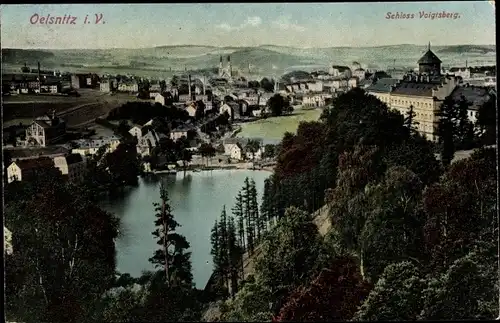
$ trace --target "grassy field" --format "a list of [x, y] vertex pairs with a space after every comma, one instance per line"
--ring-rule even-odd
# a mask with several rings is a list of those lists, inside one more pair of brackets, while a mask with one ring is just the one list
[[318, 109], [310, 110], [297, 109], [292, 115], [262, 119], [254, 122], [241, 124], [242, 130], [237, 136], [240, 137], [259, 137], [271, 141], [277, 141], [281, 140], [285, 132], [290, 132], [295, 133], [301, 121], [317, 121], [321, 114], [322, 110]]

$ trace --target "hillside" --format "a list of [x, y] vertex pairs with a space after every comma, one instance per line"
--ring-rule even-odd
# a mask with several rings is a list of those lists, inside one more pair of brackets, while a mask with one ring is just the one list
[[[231, 55], [231, 60], [234, 70], [240, 70], [243, 74], [247, 74], [249, 63], [253, 73], [261, 75], [281, 74], [291, 70], [310, 70], [303, 66], [315, 65], [327, 67], [331, 63], [346, 65], [351, 65], [353, 61], [357, 61], [365, 68], [385, 69], [389, 67], [414, 67], [416, 62], [427, 49], [427, 46], [403, 44], [391, 46], [365, 47], [297, 48], [273, 45], [265, 45], [254, 47], [220, 47], [191, 45], [181, 46], [162, 46], [151, 48], [123, 49], [100, 49], [42, 50], [2, 49], [3, 69], [17, 69], [26, 62], [30, 66], [35, 66], [38, 60], [43, 67], [56, 68], [73, 72], [90, 70], [94, 72], [125, 73], [154, 72], [158, 74], [187, 69], [192, 70], [218, 66], [221, 54], [226, 65], [227, 55]], [[495, 64], [495, 46], [458, 45], [460, 46], [437, 46], [432, 48], [439, 55], [445, 66], [463, 64], [468, 60], [469, 65]]]
[[465, 54], [471, 53], [478, 54], [482, 54], [495, 53], [496, 51], [496, 46], [493, 45], [489, 46], [466, 45], [458, 45], [456, 46], [449, 46], [438, 50], [438, 53], [442, 53]]

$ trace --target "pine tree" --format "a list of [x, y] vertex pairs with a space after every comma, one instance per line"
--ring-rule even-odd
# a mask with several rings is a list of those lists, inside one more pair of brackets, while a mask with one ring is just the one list
[[273, 187], [272, 176], [264, 181], [264, 188], [263, 197], [261, 205], [261, 213], [268, 223], [268, 226], [271, 227], [275, 222], [277, 216], [275, 195], [273, 191]]
[[191, 261], [190, 259], [191, 253], [186, 251], [191, 246], [185, 237], [175, 232], [176, 228], [180, 226], [175, 220], [169, 204], [168, 192], [163, 182], [160, 185], [160, 193], [161, 203], [154, 203], [156, 214], [155, 226], [158, 228], [152, 234], [157, 239], [157, 243], [161, 246], [149, 260], [156, 268], [163, 267], [165, 272], [165, 278], [167, 285], [173, 284], [177, 285], [181, 284], [191, 286], [192, 282]]
[[229, 285], [228, 281], [229, 273], [229, 266], [228, 237], [227, 226], [228, 228], [227, 219], [227, 215], [226, 210], [224, 205], [220, 216], [218, 232], [219, 232], [219, 249], [220, 269], [220, 273], [221, 280], [224, 286], [228, 287]]
[[220, 239], [218, 221], [216, 220], [213, 227], [212, 227], [210, 240], [211, 242], [211, 246], [212, 246], [210, 254], [212, 255], [213, 260], [213, 264], [215, 275], [219, 275], [221, 270], [220, 251], [221, 246], [219, 245]]
[[417, 133], [417, 127], [419, 123], [415, 121], [416, 113], [415, 114], [413, 105], [410, 105], [409, 109], [406, 114], [406, 116], [404, 120], [404, 125], [409, 129], [411, 134], [413, 134]]
[[240, 190], [237, 195], [236, 197], [236, 201], [234, 206], [232, 209], [232, 213], [236, 219], [237, 223], [238, 230], [237, 231], [239, 244], [244, 250], [246, 246], [245, 243], [246, 238], [245, 237], [244, 219], [243, 202], [243, 198]]
[[255, 225], [257, 240], [260, 241], [261, 235], [264, 233], [265, 229], [265, 222], [259, 213], [258, 195], [255, 181], [251, 178], [250, 185], [250, 190], [249, 194], [250, 198], [250, 208], [253, 220], [255, 224]]
[[242, 189], [243, 201], [243, 205], [244, 215], [246, 222], [246, 226], [248, 253], [252, 253], [254, 249], [255, 231], [255, 226], [253, 220], [250, 204], [251, 199], [250, 198], [250, 181], [248, 177], [244, 180], [244, 185]]
[[230, 279], [231, 288], [230, 288], [233, 299], [238, 290], [238, 282], [242, 260], [242, 250], [237, 240], [236, 229], [235, 221], [233, 217], [229, 217], [227, 230], [228, 236], [227, 246], [229, 261], [229, 266], [228, 270]]

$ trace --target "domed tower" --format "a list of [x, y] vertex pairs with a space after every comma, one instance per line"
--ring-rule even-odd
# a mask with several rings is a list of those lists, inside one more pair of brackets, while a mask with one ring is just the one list
[[419, 73], [431, 75], [440, 75], [441, 73], [441, 65], [442, 61], [431, 51], [430, 47], [430, 43], [429, 43], [427, 52], [420, 58], [418, 62], [419, 66]]

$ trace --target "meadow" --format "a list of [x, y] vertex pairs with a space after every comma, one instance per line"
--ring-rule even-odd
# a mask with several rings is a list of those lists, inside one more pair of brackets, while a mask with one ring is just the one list
[[296, 109], [292, 115], [276, 117], [272, 117], [265, 119], [261, 119], [257, 121], [241, 124], [242, 131], [238, 133], [238, 137], [258, 137], [270, 142], [276, 142], [281, 140], [285, 132], [290, 132], [295, 133], [301, 121], [317, 121], [322, 113], [322, 109], [312, 109], [308, 110], [302, 109]]

